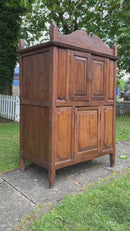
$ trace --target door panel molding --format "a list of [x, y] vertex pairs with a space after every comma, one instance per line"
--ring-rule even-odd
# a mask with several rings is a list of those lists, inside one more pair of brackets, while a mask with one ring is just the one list
[[75, 156], [83, 155], [89, 153], [98, 152], [100, 149], [100, 107], [80, 107], [75, 109]]
[[81, 52], [71, 52], [71, 65], [70, 82], [70, 96], [72, 100], [88, 100], [89, 98], [89, 76], [91, 71], [89, 70], [91, 69], [90, 60], [91, 55]]

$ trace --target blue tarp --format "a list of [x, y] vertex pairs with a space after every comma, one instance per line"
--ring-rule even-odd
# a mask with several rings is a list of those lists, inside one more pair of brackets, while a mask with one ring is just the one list
[[19, 86], [19, 67], [16, 67], [14, 70], [14, 77], [13, 84], [11, 85], [15, 86]]
[[19, 86], [19, 80], [13, 80], [13, 84], [11, 85], [15, 86]]

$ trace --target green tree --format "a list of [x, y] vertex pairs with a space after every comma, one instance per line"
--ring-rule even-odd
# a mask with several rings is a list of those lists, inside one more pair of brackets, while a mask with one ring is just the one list
[[[28, 44], [32, 43], [40, 38], [41, 42], [44, 40], [48, 38], [49, 25], [52, 19], [54, 19], [60, 31], [65, 34], [69, 34], [73, 31], [81, 28], [87, 31], [87, 33], [93, 33], [97, 35], [102, 38], [104, 42], [111, 47], [116, 39], [118, 46], [118, 54], [121, 58], [118, 63], [118, 67], [119, 71], [123, 69], [130, 72], [130, 36], [129, 32], [130, 26], [129, 27], [130, 11], [130, 0], [52, 0], [35, 0], [32, 6], [30, 11], [24, 19], [24, 24], [22, 28], [22, 32]], [[45, 34], [43, 38], [43, 30]]]
[[0, 93], [5, 94], [11, 94], [12, 92], [12, 83], [14, 74], [14, 70], [17, 60], [18, 55], [17, 54], [18, 45], [18, 41], [20, 34], [21, 23], [22, 21], [21, 17], [25, 12], [25, 7], [21, 5], [20, 1], [18, 0], [0, 0]]
[[127, 81], [126, 81], [123, 79], [121, 79], [117, 78], [117, 86], [121, 87], [120, 88], [120, 91], [124, 91], [127, 85]]

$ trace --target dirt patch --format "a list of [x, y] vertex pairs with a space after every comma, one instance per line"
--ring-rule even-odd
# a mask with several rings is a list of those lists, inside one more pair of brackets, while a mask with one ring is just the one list
[[0, 124], [10, 123], [14, 123], [14, 121], [7, 119], [6, 119], [2, 117], [0, 117]]

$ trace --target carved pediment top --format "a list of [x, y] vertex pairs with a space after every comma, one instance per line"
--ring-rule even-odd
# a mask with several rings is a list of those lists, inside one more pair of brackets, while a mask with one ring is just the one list
[[112, 55], [113, 55], [113, 50], [106, 45], [98, 36], [94, 35], [88, 35], [86, 31], [81, 30], [77, 30], [71, 33], [72, 34], [65, 35], [59, 32], [57, 28], [56, 24], [54, 20], [51, 21], [50, 32], [50, 41], [55, 41], [66, 44], [74, 46], [77, 46], [82, 48], [91, 50], [107, 54]]

